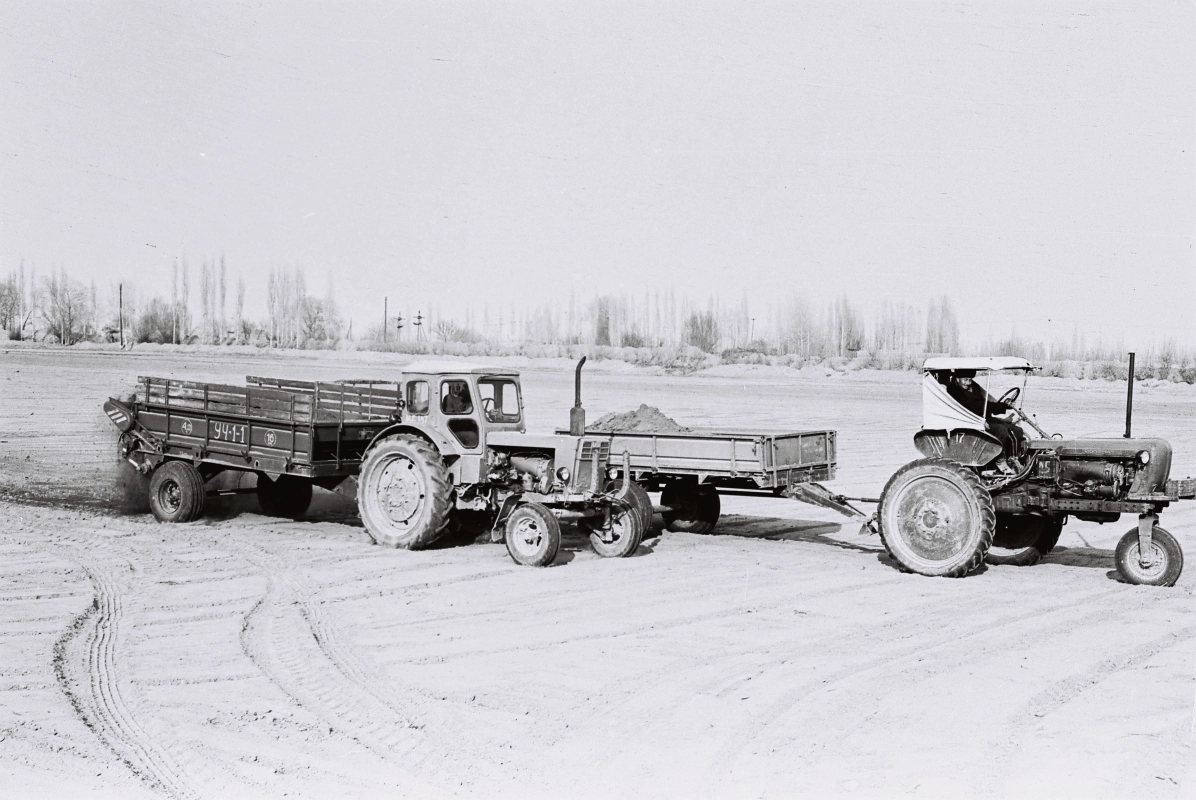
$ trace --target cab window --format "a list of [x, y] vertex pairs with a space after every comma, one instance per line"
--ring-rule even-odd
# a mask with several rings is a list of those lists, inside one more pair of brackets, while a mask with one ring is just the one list
[[430, 389], [429, 384], [425, 381], [412, 381], [407, 384], [406, 407], [409, 413], [417, 415], [423, 415], [428, 413], [430, 402]]
[[463, 380], [446, 380], [441, 383], [440, 397], [441, 411], [447, 415], [470, 414], [474, 410], [467, 382]]
[[515, 381], [507, 379], [491, 378], [486, 378], [478, 380], [478, 388], [481, 404], [488, 421], [495, 422], [518, 422], [520, 418], [520, 407], [518, 385]]

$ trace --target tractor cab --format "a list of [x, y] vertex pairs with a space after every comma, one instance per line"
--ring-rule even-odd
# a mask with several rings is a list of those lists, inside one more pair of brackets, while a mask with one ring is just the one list
[[1028, 421], [1040, 435], [1045, 436], [1020, 410], [1028, 374], [1040, 369], [1021, 357], [934, 357], [926, 360], [922, 368], [923, 416], [922, 428], [914, 437], [916, 447], [924, 456], [946, 458], [971, 467], [983, 467], [1002, 457], [1017, 459], [1024, 455], [1026, 439], [1018, 421]]
[[411, 364], [403, 368], [401, 392], [404, 400], [404, 421], [446, 432], [464, 452], [481, 451], [488, 431], [525, 431], [525, 426], [518, 372], [511, 369], [450, 362], [423, 361]]

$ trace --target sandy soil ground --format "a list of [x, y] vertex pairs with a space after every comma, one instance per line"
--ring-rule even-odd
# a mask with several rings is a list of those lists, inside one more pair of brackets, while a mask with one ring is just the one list
[[[556, 564], [542, 571], [515, 566], [500, 545], [471, 545], [413, 553], [372, 547], [350, 504], [322, 492], [306, 520], [286, 523], [260, 516], [253, 500], [226, 501], [199, 523], [165, 527], [144, 514], [122, 514], [114, 484], [114, 432], [98, 407], [142, 373], [238, 382], [245, 374], [330, 378], [384, 375], [394, 367], [380, 361], [166, 354], [132, 355], [21, 349], [0, 353], [0, 795], [14, 797], [790, 797], [801, 796], [1196, 797], [1196, 567], [1171, 590], [1131, 587], [1114, 580], [1111, 548], [1130, 525], [1068, 524], [1057, 550], [1035, 568], [992, 567], [963, 580], [930, 580], [897, 572], [877, 542], [830, 512], [783, 501], [729, 498], [716, 535], [654, 535], [631, 560], [605, 561], [571, 534]], [[825, 378], [757, 372], [677, 379], [601, 370], [588, 373], [585, 399], [590, 417], [650, 403], [685, 425], [840, 430], [840, 490], [876, 494], [892, 469], [913, 458], [920, 397], [916, 376], [872, 374]], [[1027, 399], [1048, 426], [1074, 434], [1119, 433], [1123, 412], [1120, 386], [1043, 382]], [[1196, 474], [1196, 390], [1163, 387], [1138, 391], [1136, 431], [1168, 436], [1176, 447], [1175, 475]], [[531, 427], [543, 431], [566, 423], [572, 388], [570, 373], [532, 368], [523, 377]], [[1187, 544], [1196, 525], [1196, 502], [1169, 509], [1162, 522]]]

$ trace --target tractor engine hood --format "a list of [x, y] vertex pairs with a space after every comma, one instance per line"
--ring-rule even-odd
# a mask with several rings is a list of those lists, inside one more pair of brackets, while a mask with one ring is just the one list
[[[1136, 476], [1130, 490], [1131, 495], [1151, 494], [1164, 492], [1169, 476], [1172, 457], [1172, 448], [1166, 440], [1155, 438], [1110, 438], [1106, 439], [1056, 439], [1032, 440], [1027, 444], [1032, 451], [1054, 451], [1061, 460], [1105, 460], [1121, 462], [1133, 462], [1138, 465]], [[1138, 455], [1143, 452], [1149, 453], [1148, 464], [1142, 465]]]

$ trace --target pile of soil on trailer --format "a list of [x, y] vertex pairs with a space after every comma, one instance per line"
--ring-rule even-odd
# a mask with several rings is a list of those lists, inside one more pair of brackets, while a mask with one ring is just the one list
[[686, 433], [692, 431], [665, 415], [656, 407], [641, 404], [638, 409], [621, 413], [612, 412], [601, 417], [593, 425], [587, 426], [587, 431], [598, 432], [668, 433]]

